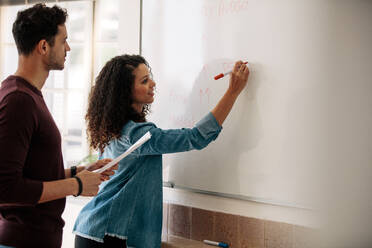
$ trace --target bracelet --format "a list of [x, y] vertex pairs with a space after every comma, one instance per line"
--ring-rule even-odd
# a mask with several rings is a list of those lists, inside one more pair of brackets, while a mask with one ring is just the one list
[[74, 177], [77, 173], [77, 167], [75, 166], [71, 166], [70, 169], [71, 173], [71, 177]]
[[78, 191], [79, 192], [75, 195], [74, 196], [76, 197], [80, 195], [82, 193], [83, 189], [83, 185], [81, 179], [77, 176], [72, 177], [75, 178], [77, 180], [79, 188]]

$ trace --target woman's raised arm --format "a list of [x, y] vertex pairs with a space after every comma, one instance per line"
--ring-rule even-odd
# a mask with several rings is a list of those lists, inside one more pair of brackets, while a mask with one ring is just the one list
[[219, 124], [221, 126], [230, 112], [237, 98], [244, 88], [248, 82], [249, 70], [246, 64], [241, 61], [237, 61], [235, 65], [230, 77], [229, 87], [218, 103], [215, 107], [211, 112], [214, 116]]

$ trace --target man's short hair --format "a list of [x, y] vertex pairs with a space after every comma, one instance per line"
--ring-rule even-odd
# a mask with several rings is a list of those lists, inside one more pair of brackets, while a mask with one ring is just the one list
[[66, 10], [59, 7], [60, 6], [55, 5], [52, 7], [48, 7], [44, 4], [35, 4], [33, 7], [17, 12], [17, 17], [13, 25], [12, 31], [15, 41], [17, 48], [19, 54], [28, 55], [32, 52], [39, 41], [45, 39], [49, 45], [54, 46], [55, 37], [58, 32], [58, 26], [64, 24], [68, 15]]

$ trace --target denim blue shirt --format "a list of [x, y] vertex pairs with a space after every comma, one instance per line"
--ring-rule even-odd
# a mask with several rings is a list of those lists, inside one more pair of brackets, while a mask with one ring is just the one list
[[123, 127], [120, 138], [111, 141], [100, 158], [115, 158], [125, 151], [148, 131], [152, 134], [152, 138], [120, 162], [118, 170], [110, 179], [102, 184], [99, 193], [81, 210], [74, 227], [74, 233], [83, 237], [102, 242], [105, 235], [126, 239], [128, 247], [145, 248], [161, 248], [162, 214], [163, 199], [162, 192], [162, 154], [181, 152], [204, 148], [212, 141], [216, 139], [222, 128], [210, 112], [192, 128], [162, 130], [150, 122], [138, 123], [130, 121]]

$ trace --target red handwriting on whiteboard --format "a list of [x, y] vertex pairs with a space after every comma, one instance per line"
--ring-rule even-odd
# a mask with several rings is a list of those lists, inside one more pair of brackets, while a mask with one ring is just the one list
[[224, 0], [220, 0], [218, 8], [218, 15], [221, 16], [231, 14], [236, 14], [243, 11], [247, 10], [248, 6], [248, 0], [227, 0], [229, 1]]
[[205, 103], [209, 103], [210, 101], [211, 90], [208, 88], [203, 89], [205, 90], [201, 89], [200, 88], [199, 94], [200, 100], [200, 104]]
[[218, 9], [216, 5], [204, 5], [202, 8], [202, 14], [207, 17], [216, 16], [218, 11]]
[[249, 0], [219, 0], [221, 1], [216, 2], [218, 1], [213, 2], [216, 4], [205, 4], [202, 8], [202, 14], [207, 17], [220, 16], [230, 15], [239, 13], [248, 10]]
[[209, 69], [208, 65], [203, 65], [202, 72], [208, 72], [209, 70]]
[[175, 103], [187, 104], [188, 102], [188, 97], [185, 95], [181, 93], [176, 92], [175, 90], [171, 90], [169, 94], [169, 98], [170, 102]]
[[206, 65], [204, 65], [201, 72], [201, 75], [205, 77], [209, 77], [210, 74], [211, 76], [210, 68]]

